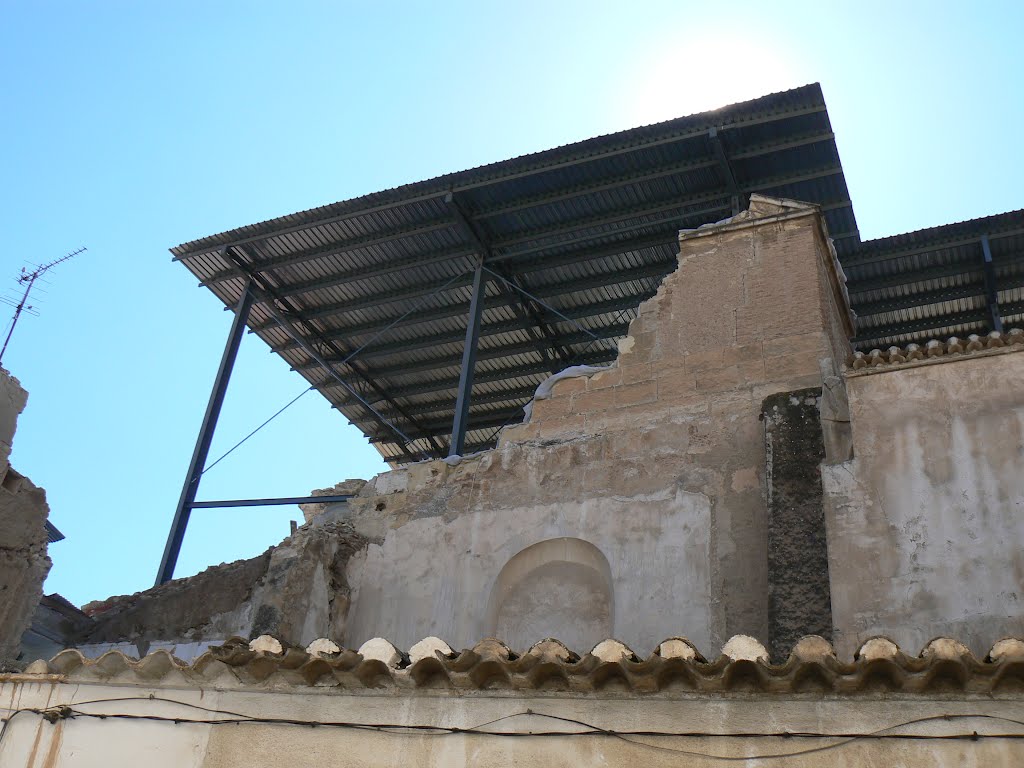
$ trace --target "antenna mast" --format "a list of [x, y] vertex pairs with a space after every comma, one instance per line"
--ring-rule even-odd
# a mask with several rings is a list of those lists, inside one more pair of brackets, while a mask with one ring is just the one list
[[69, 253], [62, 257], [45, 264], [37, 266], [33, 272], [27, 272], [23, 266], [17, 281], [19, 285], [24, 285], [25, 289], [21, 299], [15, 307], [15, 312], [8, 332], [2, 348], [0, 348], [0, 363], [22, 311], [33, 309], [27, 302], [31, 291], [36, 280], [52, 268], [87, 250], [84, 246]]

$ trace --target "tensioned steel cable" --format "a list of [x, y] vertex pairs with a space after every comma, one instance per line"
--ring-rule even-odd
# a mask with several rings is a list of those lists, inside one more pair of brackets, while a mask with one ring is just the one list
[[[371, 337], [371, 338], [336, 364], [343, 365], [349, 362], [374, 342], [390, 331], [423, 305], [427, 300], [450, 286], [471, 269], [467, 268], [454, 276], [447, 282], [422, 297], [405, 312]], [[244, 437], [218, 458], [201, 471], [200, 476], [206, 473], [265, 427], [310, 391], [316, 389], [315, 385], [311, 385], [268, 418]], [[388, 425], [391, 425], [375, 408], [363, 399], [359, 397], [361, 403]], [[414, 440], [409, 438], [398, 430], [393, 427], [403, 440], [403, 444], [407, 445]]]

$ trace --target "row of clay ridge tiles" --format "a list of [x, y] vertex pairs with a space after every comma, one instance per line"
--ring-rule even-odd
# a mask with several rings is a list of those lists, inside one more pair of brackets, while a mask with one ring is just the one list
[[997, 642], [984, 659], [977, 659], [963, 643], [945, 637], [930, 641], [918, 656], [908, 656], [891, 640], [879, 636], [864, 643], [851, 663], [838, 660], [831, 644], [819, 636], [807, 636], [798, 641], [784, 664], [773, 665], [765, 648], [753, 637], [736, 635], [723, 646], [717, 659], [707, 660], [685, 637], [664, 640], [647, 659], [641, 659], [628, 647], [613, 639], [602, 641], [582, 657], [555, 639], [541, 641], [519, 656], [495, 638], [482, 641], [471, 649], [455, 652], [440, 638], [425, 638], [404, 653], [383, 638], [369, 640], [356, 651], [343, 649], [328, 639], [318, 639], [305, 648], [287, 647], [266, 634], [250, 642], [235, 637], [222, 646], [213, 646], [189, 666], [161, 649], [138, 661], [114, 650], [92, 661], [74, 649], [63, 651], [48, 662], [40, 660], [29, 665], [24, 674], [79, 681], [128, 682], [222, 688], [253, 687], [309, 687], [344, 690], [375, 688], [473, 690], [491, 689], [587, 692], [604, 691], [641, 694], [668, 691], [721, 694], [736, 690], [786, 694], [806, 692], [850, 694], [890, 691], [909, 693], [959, 692], [1024, 694], [1024, 640], [1011, 638]]
[[868, 352], [857, 351], [853, 355], [850, 365], [855, 370], [883, 365], [904, 363], [956, 355], [961, 355], [1016, 345], [1024, 345], [1024, 329], [1014, 328], [1004, 333], [994, 331], [984, 336], [970, 334], [966, 340], [953, 336], [944, 342], [933, 339], [922, 345], [912, 343], [905, 346], [890, 346], [887, 350], [873, 349]]

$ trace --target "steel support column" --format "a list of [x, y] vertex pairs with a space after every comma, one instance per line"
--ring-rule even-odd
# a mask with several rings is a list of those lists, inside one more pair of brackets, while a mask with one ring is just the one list
[[746, 209], [748, 204], [747, 197], [738, 184], [717, 127], [709, 128], [708, 136], [721, 171], [730, 196], [731, 209], [734, 216]]
[[1003, 328], [998, 301], [998, 296], [992, 255], [988, 235], [986, 234], [981, 236], [984, 264], [984, 275], [987, 311], [992, 330], [1002, 332]]
[[472, 295], [469, 312], [457, 394], [450, 446], [449, 456], [461, 455], [465, 445], [465, 439], [468, 423], [474, 370], [484, 302], [484, 293], [486, 282], [483, 266], [482, 254], [474, 272], [472, 287]]
[[172, 577], [206, 461], [233, 367], [254, 299], [251, 281], [247, 281], [235, 309], [235, 314], [197, 440], [193, 455], [175, 512], [156, 579], [156, 586], [169, 581]]

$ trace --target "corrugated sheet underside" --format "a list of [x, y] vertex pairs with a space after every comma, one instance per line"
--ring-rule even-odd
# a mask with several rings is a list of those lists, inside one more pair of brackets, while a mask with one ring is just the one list
[[[372, 440], [387, 459], [403, 461], [444, 452], [450, 434], [470, 293], [474, 248], [455, 220], [443, 194], [449, 188], [489, 246], [494, 265], [540, 301], [529, 301], [546, 326], [541, 332], [511, 297], [521, 295], [495, 278], [489, 282], [475, 374], [467, 451], [492, 446], [500, 427], [522, 419], [522, 408], [541, 379], [570, 362], [609, 363], [639, 303], [654, 293], [661, 279], [675, 268], [677, 230], [725, 218], [731, 213], [729, 190], [706, 130], [716, 124], [738, 185], [748, 194], [753, 191], [819, 203], [849, 276], [854, 309], [871, 309], [862, 318], [857, 343], [883, 343], [863, 334], [903, 322], [944, 323], [949, 312], [977, 311], [979, 295], [961, 296], [962, 310], [935, 303], [889, 309], [887, 302], [910, 304], [922, 292], [977, 284], [979, 262], [968, 251], [893, 259], [872, 251], [862, 258], [857, 228], [820, 89], [810, 86], [721, 111], [625, 132], [388, 191], [224, 233], [173, 249], [225, 304], [234, 305], [244, 283], [219, 247], [247, 239], [231, 255], [258, 269], [267, 286], [285, 301], [321, 354], [334, 361], [346, 384], [339, 384], [290, 339], [262, 304], [254, 306], [249, 325]], [[962, 273], [877, 288], [877, 280], [901, 275], [909, 281], [921, 269], [971, 263]], [[991, 242], [1003, 275], [1019, 275], [1019, 264], [1000, 263], [1020, 243], [1002, 237]], [[1016, 284], [1006, 292], [1007, 301], [1019, 301]], [[915, 330], [890, 337], [894, 341], [920, 335]], [[337, 364], [355, 350], [361, 350], [348, 365]], [[380, 416], [412, 440], [407, 443]], [[358, 401], [371, 402], [379, 417]]]
[[852, 306], [857, 314], [857, 336], [853, 343], [858, 349], [868, 349], [991, 330], [986, 294], [982, 235], [988, 235], [992, 260], [992, 271], [1001, 318], [1005, 326], [1019, 324], [1024, 316], [1024, 210], [999, 215], [864, 243], [859, 250], [844, 260]]

